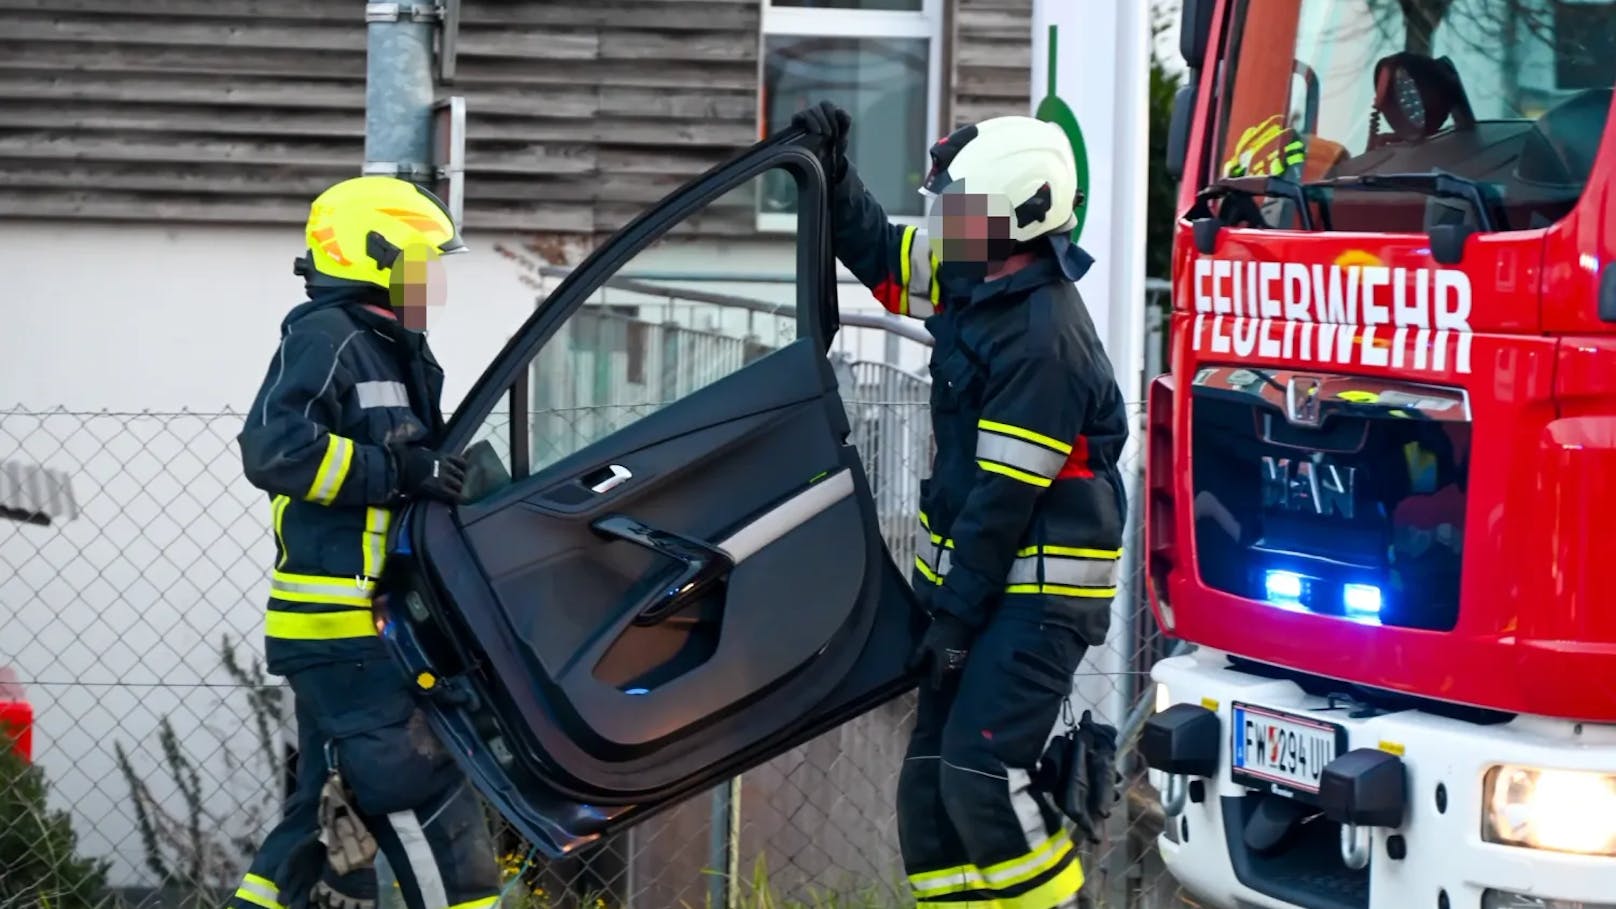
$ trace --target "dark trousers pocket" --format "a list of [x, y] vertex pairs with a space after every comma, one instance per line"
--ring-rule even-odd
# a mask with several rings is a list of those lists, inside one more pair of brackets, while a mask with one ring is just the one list
[[354, 793], [360, 812], [372, 816], [419, 808], [440, 801], [460, 778], [456, 765], [429, 726], [403, 673], [390, 660], [365, 660], [317, 666], [291, 676], [295, 694], [308, 702], [310, 715], [332, 743], [337, 769]]
[[406, 678], [396, 664], [387, 659], [365, 659], [316, 666], [293, 674], [290, 679], [295, 695], [307, 705], [320, 730], [328, 737], [338, 738], [401, 723], [407, 720], [415, 708], [415, 698]]

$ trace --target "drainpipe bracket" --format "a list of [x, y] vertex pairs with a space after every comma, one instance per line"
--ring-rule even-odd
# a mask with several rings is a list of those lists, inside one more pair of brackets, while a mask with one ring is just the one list
[[408, 16], [411, 21], [419, 23], [426, 22], [440, 22], [444, 17], [445, 11], [443, 5], [433, 4], [406, 4], [398, 2], [366, 2], [365, 19], [367, 23], [379, 23], [396, 22]]
[[389, 162], [367, 161], [362, 166], [362, 174], [368, 176], [372, 175], [389, 176], [416, 182], [423, 182], [447, 177], [446, 168], [409, 162]]

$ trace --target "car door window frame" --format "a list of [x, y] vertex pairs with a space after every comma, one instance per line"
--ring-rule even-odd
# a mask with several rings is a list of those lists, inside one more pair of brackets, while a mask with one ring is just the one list
[[510, 410], [511, 484], [519, 483], [532, 473], [529, 447], [530, 391], [525, 378], [533, 360], [577, 309], [626, 263], [689, 217], [736, 188], [775, 168], [788, 170], [800, 191], [795, 235], [797, 340], [812, 339], [822, 351], [828, 351], [837, 328], [834, 267], [831, 252], [827, 181], [817, 155], [805, 145], [803, 132], [793, 129], [781, 133], [686, 184], [603, 242], [542, 301], [470, 390], [445, 429], [445, 448], [454, 452], [464, 449], [504, 395]]

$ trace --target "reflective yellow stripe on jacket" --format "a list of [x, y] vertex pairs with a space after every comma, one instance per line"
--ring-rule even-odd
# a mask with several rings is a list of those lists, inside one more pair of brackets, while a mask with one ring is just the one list
[[[291, 640], [334, 640], [375, 635], [376, 631], [370, 608], [376, 582], [385, 567], [386, 535], [392, 514], [387, 508], [368, 507], [361, 542], [362, 574], [349, 577], [302, 574], [276, 570], [271, 573], [270, 600], [286, 605], [278, 608], [272, 605], [266, 617], [267, 637]], [[287, 501], [282, 497], [275, 501], [276, 538], [282, 538], [281, 520]]]
[[1113, 550], [1045, 545], [1019, 550], [1007, 578], [1006, 594], [1036, 594], [1085, 598], [1108, 598], [1116, 596], [1120, 565], [1121, 549]]
[[377, 632], [371, 609], [348, 609], [331, 612], [308, 612], [279, 610], [271, 608], [266, 615], [265, 633], [267, 637], [288, 640], [320, 641], [375, 636]]
[[[915, 226], [906, 226], [901, 235], [898, 255], [902, 296], [899, 314], [922, 319], [937, 314], [941, 287], [936, 279], [938, 260], [930, 251], [930, 244]], [[918, 299], [923, 294], [926, 299]]]
[[387, 531], [390, 523], [390, 510], [370, 506], [366, 511], [366, 523], [362, 543], [364, 576], [370, 578], [379, 578], [382, 574], [386, 553], [385, 547]]
[[[274, 571], [271, 580], [271, 600], [286, 604], [287, 608], [270, 607], [266, 617], [266, 635], [271, 638], [294, 640], [332, 640], [376, 635], [370, 604], [375, 582], [365, 578], [306, 575]], [[332, 606], [349, 608], [318, 608]]]
[[348, 475], [354, 454], [354, 443], [349, 439], [329, 433], [327, 449], [308, 491], [305, 495], [305, 500], [328, 506], [333, 503]]
[[[1019, 549], [1007, 575], [1005, 594], [1010, 595], [1047, 595], [1084, 598], [1107, 598], [1116, 596], [1122, 550], [1054, 545], [1042, 545]], [[951, 566], [954, 541], [933, 532], [926, 512], [920, 512], [916, 540], [916, 570], [930, 583], [941, 585]]]
[[283, 495], [277, 495], [272, 501], [272, 520], [275, 537], [280, 555], [276, 565], [277, 569], [285, 566], [288, 555], [284, 538], [283, 527], [284, 512], [290, 503], [290, 497]]
[[1005, 476], [1038, 487], [1049, 487], [1063, 468], [1073, 449], [1073, 445], [1025, 428], [981, 418], [978, 423], [976, 450], [977, 465], [980, 469]]
[[920, 524], [916, 539], [916, 568], [926, 580], [934, 584], [941, 584], [950, 567], [953, 542], [931, 532], [927, 514], [922, 510], [919, 514]]

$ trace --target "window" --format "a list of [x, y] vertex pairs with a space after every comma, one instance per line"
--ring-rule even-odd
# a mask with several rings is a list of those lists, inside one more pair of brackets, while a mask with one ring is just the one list
[[[468, 479], [468, 499], [480, 500], [527, 476], [540, 473], [626, 427], [719, 380], [798, 337], [795, 307], [745, 306], [750, 302], [701, 291], [646, 284], [613, 276], [596, 283], [583, 303], [564, 319], [530, 362], [515, 394], [507, 393], [482, 423], [468, 449], [472, 475]], [[753, 218], [766, 184], [777, 195], [786, 193], [796, 211], [797, 177], [781, 167], [765, 171], [715, 197], [654, 239], [651, 244], [688, 239], [701, 226], [723, 221], [740, 227]], [[612, 271], [632, 273], [645, 246]], [[513, 438], [511, 402], [526, 416]], [[590, 483], [611, 481], [610, 475], [584, 478]], [[797, 215], [786, 215], [794, 230]]]
[[[855, 118], [847, 154], [862, 178], [893, 219], [920, 219], [925, 211], [918, 190], [928, 165], [926, 150], [939, 133], [940, 59], [942, 0], [765, 0], [762, 29], [762, 127], [765, 135], [785, 127], [796, 112], [827, 98], [845, 108]], [[760, 230], [790, 230], [793, 200], [790, 183], [776, 177], [765, 188], [759, 210]]]
[[[1222, 101], [1219, 171], [1228, 176], [1263, 173], [1312, 183], [1338, 177], [1442, 170], [1477, 182], [1497, 197], [1506, 216], [1500, 229], [1539, 228], [1564, 216], [1579, 199], [1606, 126], [1616, 68], [1616, 0], [1246, 0], [1234, 7], [1233, 75]], [[1404, 194], [1337, 193], [1329, 201], [1335, 230], [1424, 230], [1431, 218], [1446, 218], [1447, 200], [1418, 198], [1413, 205]]]

